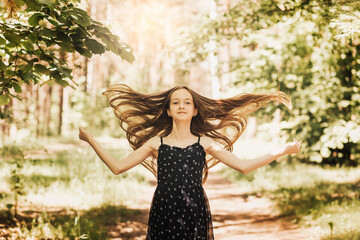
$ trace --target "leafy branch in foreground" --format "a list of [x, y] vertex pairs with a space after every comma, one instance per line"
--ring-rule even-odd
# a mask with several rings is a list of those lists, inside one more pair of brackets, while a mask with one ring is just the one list
[[77, 7], [73, 3], [58, 1], [23, 0], [25, 1], [18, 6], [26, 7], [26, 10], [19, 13], [18, 19], [5, 19], [5, 15], [2, 11], [0, 18], [0, 105], [5, 105], [10, 101], [10, 97], [17, 97], [15, 93], [22, 93], [21, 85], [24, 83], [28, 84], [32, 83], [37, 84], [46, 76], [48, 80], [42, 83], [52, 84], [57, 83], [64, 87], [70, 85], [70, 81], [77, 85], [72, 79], [72, 69], [68, 67], [63, 57], [66, 52], [71, 53], [76, 52], [90, 59], [95, 54], [101, 54], [107, 51], [111, 51], [130, 63], [134, 62], [134, 57], [131, 47], [125, 43], [121, 42], [118, 36], [112, 34], [110, 30], [101, 23], [91, 18], [87, 12]]

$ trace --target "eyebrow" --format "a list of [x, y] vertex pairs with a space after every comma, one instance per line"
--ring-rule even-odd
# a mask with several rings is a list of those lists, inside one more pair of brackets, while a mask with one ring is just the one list
[[[178, 98], [174, 98], [171, 100], [180, 100]], [[187, 100], [191, 100], [193, 99], [187, 98], [184, 99]]]

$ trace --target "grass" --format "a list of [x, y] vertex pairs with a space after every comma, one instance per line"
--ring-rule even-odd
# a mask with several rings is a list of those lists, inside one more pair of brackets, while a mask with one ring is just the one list
[[[139, 215], [140, 211], [128, 209], [124, 206], [102, 205], [101, 207], [91, 208], [85, 211], [64, 210], [37, 212], [36, 213], [36, 218], [34, 218], [29, 215], [19, 217], [16, 222], [8, 223], [8, 226], [10, 230], [4, 237], [8, 237], [10, 239], [107, 239], [107, 226], [126, 221], [130, 215]], [[0, 211], [1, 218], [4, 218], [5, 211]], [[33, 211], [31, 215], [35, 214]]]
[[[20, 146], [9, 146], [1, 149], [3, 159], [0, 163], [0, 235], [13, 239], [107, 239], [109, 226], [125, 221], [131, 216], [142, 214], [138, 211], [126, 208], [138, 199], [136, 193], [148, 187], [147, 178], [153, 178], [147, 170], [140, 166], [118, 176], [113, 175], [89, 147], [79, 145], [73, 140], [67, 143], [65, 138], [57, 142], [55, 138], [48, 141], [44, 139], [38, 142]], [[220, 168], [220, 172], [229, 179], [235, 182], [250, 195], [263, 196], [273, 200], [279, 215], [292, 220], [305, 228], [310, 227], [316, 230], [318, 239], [360, 239], [360, 223], [358, 219], [360, 212], [360, 168], [348, 168], [324, 167], [293, 162], [283, 161], [266, 166], [246, 175], [241, 174], [227, 167]], [[238, 142], [235, 148], [234, 153], [241, 158], [253, 158], [270, 150], [273, 146], [257, 140], [248, 140], [243, 142]], [[15, 158], [21, 161], [19, 172], [20, 183], [22, 192], [19, 196], [19, 216], [14, 218], [13, 213], [14, 195], [13, 186], [10, 182], [12, 171], [17, 169]], [[123, 141], [103, 140], [112, 156], [120, 158], [131, 151]], [[44, 151], [47, 147], [46, 143], [56, 144], [59, 143], [67, 145], [76, 144], [71, 148], [56, 152]]]
[[316, 229], [322, 239], [341, 239], [360, 239], [360, 223], [357, 218], [360, 214], [360, 168], [339, 168], [323, 167], [299, 163], [290, 163], [282, 162], [274, 165], [269, 165], [248, 174], [244, 175], [234, 170], [228, 168], [224, 168], [220, 171], [226, 178], [230, 179], [237, 184], [249, 194], [266, 197], [273, 200], [279, 215], [285, 217], [290, 217], [294, 222], [299, 224], [304, 227], [310, 227]]
[[[128, 215], [139, 214], [135, 211], [125, 208], [137, 200], [137, 193], [149, 185], [146, 179], [152, 177], [143, 166], [136, 167], [121, 175], [114, 175], [98, 158], [92, 149], [88, 146], [84, 147], [76, 145], [73, 149], [51, 153], [43, 150], [46, 144], [30, 144], [26, 146], [4, 146], [1, 150], [2, 161], [0, 161], [0, 236], [6, 236], [11, 239], [79, 239], [82, 235], [83, 239], [106, 239], [106, 231], [105, 226], [126, 220]], [[115, 158], [120, 158], [129, 152], [129, 147], [113, 144], [107, 144], [107, 149]], [[18, 186], [20, 190], [18, 196], [18, 216], [14, 218], [15, 199], [14, 186]], [[14, 184], [11, 179], [14, 179], [14, 172], [17, 168], [19, 181]], [[61, 144], [67, 144], [65, 140]], [[5, 226], [6, 232], [2, 232]]]
[[[245, 175], [227, 167], [219, 168], [219, 171], [227, 178], [234, 182], [249, 195], [263, 196], [273, 200], [279, 215], [285, 217], [305, 228], [311, 228], [317, 233], [316, 237], [320, 239], [338, 239], [345, 240], [352, 239], [360, 240], [360, 221], [357, 219], [360, 214], [360, 168], [346, 167], [332, 167], [316, 165], [312, 165], [296, 162], [295, 155], [293, 158], [287, 157], [283, 157], [280, 162], [274, 162]], [[281, 145], [281, 140], [277, 141], [270, 141], [266, 142], [258, 139], [247, 139], [237, 142], [234, 148], [234, 153], [239, 157], [243, 159], [252, 159], [267, 153], [274, 147]]]

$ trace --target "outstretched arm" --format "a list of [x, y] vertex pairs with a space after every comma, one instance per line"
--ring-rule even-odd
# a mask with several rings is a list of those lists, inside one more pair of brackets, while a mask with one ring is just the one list
[[217, 159], [230, 167], [235, 169], [245, 174], [250, 172], [256, 169], [266, 165], [278, 158], [285, 155], [299, 152], [301, 143], [302, 141], [298, 142], [295, 138], [293, 142], [289, 143], [282, 147], [274, 150], [268, 154], [251, 160], [242, 160], [232, 153], [226, 150], [218, 143], [210, 138], [207, 138], [207, 143], [208, 141], [209, 146], [206, 150], [209, 154], [213, 156]]
[[107, 166], [114, 174], [119, 174], [124, 172], [137, 165], [143, 161], [150, 156], [153, 150], [152, 145], [155, 139], [151, 139], [142, 146], [131, 153], [126, 157], [120, 160], [114, 158], [107, 153], [93, 137], [93, 136], [89, 134], [86, 130], [80, 127], [79, 130], [79, 137], [80, 139], [89, 143], [99, 157]]

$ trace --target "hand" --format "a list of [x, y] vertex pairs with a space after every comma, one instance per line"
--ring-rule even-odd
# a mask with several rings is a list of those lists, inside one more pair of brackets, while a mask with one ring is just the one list
[[285, 145], [285, 150], [286, 154], [290, 154], [297, 153], [301, 150], [300, 149], [302, 141], [297, 141], [294, 137], [294, 141]]
[[79, 127], [79, 139], [80, 139], [84, 141], [89, 142], [89, 139], [92, 138], [92, 134], [91, 136], [86, 130], [81, 127]]

